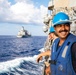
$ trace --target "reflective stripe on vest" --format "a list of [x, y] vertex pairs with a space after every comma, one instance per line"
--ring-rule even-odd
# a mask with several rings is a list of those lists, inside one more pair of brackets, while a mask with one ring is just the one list
[[64, 51], [63, 49], [62, 57], [65, 58], [67, 50], [68, 50], [68, 46], [65, 46]]

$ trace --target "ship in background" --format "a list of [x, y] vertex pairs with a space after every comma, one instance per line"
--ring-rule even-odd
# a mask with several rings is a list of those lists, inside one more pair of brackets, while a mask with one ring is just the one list
[[17, 37], [20, 38], [24, 38], [31, 37], [31, 33], [30, 33], [26, 30], [25, 30], [23, 26], [22, 26], [21, 30], [18, 32]]

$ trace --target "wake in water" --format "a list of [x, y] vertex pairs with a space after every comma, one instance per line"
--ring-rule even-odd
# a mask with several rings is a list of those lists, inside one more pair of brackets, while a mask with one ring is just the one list
[[28, 57], [16, 58], [16, 59], [5, 62], [1, 62], [0, 65], [0, 75], [41, 75], [42, 71], [41, 72], [42, 66], [42, 64], [37, 64], [36, 60], [37, 56], [38, 55], [36, 55], [32, 57]]
[[36, 36], [36, 37], [34, 36], [30, 38], [23, 38], [19, 39], [15, 37], [7, 36], [1, 36], [0, 39], [0, 44], [1, 42], [0, 49], [1, 47], [0, 54], [0, 75], [41, 75], [42, 73], [42, 71], [43, 67], [42, 62], [38, 63], [36, 62], [37, 54], [41, 53], [39, 52], [39, 48], [40, 49], [42, 48], [46, 39], [46, 37]]

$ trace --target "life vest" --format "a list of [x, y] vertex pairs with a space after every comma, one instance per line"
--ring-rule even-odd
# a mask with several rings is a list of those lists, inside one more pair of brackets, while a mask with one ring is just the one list
[[76, 74], [73, 68], [72, 63], [71, 50], [71, 48], [72, 44], [76, 42], [76, 36], [75, 36], [71, 34], [69, 34], [67, 38], [63, 44], [63, 45], [58, 48], [57, 47], [59, 46], [57, 46], [59, 42], [59, 38], [56, 39], [53, 44], [52, 48], [52, 52], [51, 55], [52, 53], [51, 58], [51, 72], [52, 74], [50, 75], [76, 75]]

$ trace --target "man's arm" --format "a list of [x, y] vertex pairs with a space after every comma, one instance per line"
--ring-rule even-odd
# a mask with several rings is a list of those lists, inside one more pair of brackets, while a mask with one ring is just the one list
[[72, 46], [72, 51], [71, 49], [72, 55], [72, 63], [74, 71], [76, 72], [76, 44], [75, 42]]
[[48, 56], [46, 55], [50, 56], [51, 55], [51, 51], [49, 50], [46, 51], [41, 53], [40, 53], [37, 58], [37, 62], [40, 62], [38, 61], [42, 60], [43, 55], [44, 56]]

